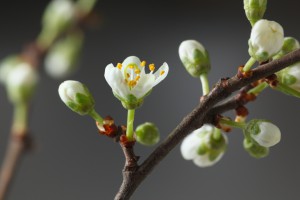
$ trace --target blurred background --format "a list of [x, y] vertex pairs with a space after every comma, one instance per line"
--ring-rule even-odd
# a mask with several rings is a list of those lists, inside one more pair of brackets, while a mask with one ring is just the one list
[[[86, 84], [96, 99], [96, 109], [102, 116], [111, 115], [118, 124], [125, 124], [127, 112], [113, 95], [104, 78], [104, 70], [107, 64], [121, 62], [130, 55], [135, 55], [158, 66], [164, 62], [169, 63], [170, 69], [168, 77], [154, 89], [151, 95], [147, 97], [143, 106], [136, 113], [135, 125], [148, 121], [156, 123], [160, 130], [162, 139], [197, 105], [201, 92], [201, 85], [199, 80], [190, 77], [183, 67], [178, 56], [178, 47], [182, 40], [195, 39], [201, 42], [209, 51], [213, 68], [209, 76], [211, 84], [216, 83], [219, 78], [234, 75], [238, 66], [244, 64], [249, 59], [247, 42], [250, 35], [250, 25], [245, 16], [242, 0], [221, 1], [217, 0], [178, 0], [166, 1], [100, 0], [95, 8], [101, 17], [101, 22], [98, 28], [88, 30], [80, 63], [80, 69], [67, 79], [77, 80]], [[36, 148], [23, 159], [8, 200], [54, 200], [113, 199], [122, 181], [121, 171], [124, 164], [123, 154], [118, 144], [103, 136], [99, 136], [93, 120], [88, 117], [82, 117], [69, 110], [60, 100], [56, 89], [63, 80], [55, 80], [49, 77], [41, 65], [41, 78], [33, 101], [30, 122], [31, 131], [35, 138]], [[169, 155], [152, 173], [137, 190], [131, 199], [138, 200], [169, 199], [177, 200], [188, 199], [204, 199], [208, 200], [223, 199], [270, 199], [274, 200], [295, 199], [299, 196], [300, 172], [300, 160], [298, 156], [300, 135], [298, 114], [300, 110], [299, 100], [268, 89], [253, 103], [249, 104], [250, 118], [262, 118], [270, 120], [280, 127], [282, 134], [282, 141], [271, 149], [270, 155], [266, 158], [259, 160], [250, 157], [242, 147], [243, 133], [237, 129], [229, 134], [229, 145], [228, 150], [222, 160], [213, 167], [202, 169], [197, 167], [190, 161], [183, 160], [178, 146]], [[3, 1], [0, 8], [0, 58], [20, 51], [22, 46], [36, 37], [41, 27], [40, 21], [43, 10], [49, 1], [45, 0], [28, 0], [24, 1]], [[300, 39], [299, 14], [300, 2], [289, 0], [269, 1], [265, 18], [279, 22], [284, 28], [286, 36], [293, 36]], [[0, 86], [0, 161], [3, 159], [11, 123], [12, 107], [8, 101], [4, 87]], [[145, 147], [137, 144], [136, 154], [141, 156], [142, 161], [155, 147]]]

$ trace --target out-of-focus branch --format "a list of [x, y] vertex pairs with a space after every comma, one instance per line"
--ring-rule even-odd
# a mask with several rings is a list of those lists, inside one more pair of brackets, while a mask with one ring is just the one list
[[241, 78], [237, 75], [229, 79], [223, 79], [219, 81], [210, 93], [202, 98], [200, 104], [182, 120], [179, 124], [169, 135], [149, 156], [138, 168], [133, 171], [127, 172], [128, 176], [123, 176], [124, 180], [122, 186], [116, 195], [115, 200], [128, 200], [132, 195], [136, 189], [141, 183], [150, 173], [168, 154], [174, 147], [178, 144], [190, 133], [194, 130], [202, 126], [203, 124], [208, 122], [207, 117], [236, 108], [238, 102], [234, 99], [218, 106], [215, 106], [221, 101], [230, 96], [233, 92], [254, 82], [269, 76], [282, 69], [300, 61], [300, 50], [296, 50], [280, 59], [262, 65], [252, 70], [252, 76]]
[[[4, 200], [7, 196], [8, 192], [16, 173], [18, 167], [22, 157], [31, 147], [32, 140], [28, 133], [27, 125], [28, 123], [28, 114], [29, 101], [23, 106], [26, 110], [22, 111], [22, 105], [20, 112], [16, 104], [15, 108], [18, 112], [16, 113], [14, 118], [7, 149], [0, 173], [0, 200]], [[97, 1], [98, 0], [79, 0], [77, 5], [81, 8], [77, 10], [74, 16], [74, 21], [73, 25], [67, 28], [60, 31], [55, 37], [50, 40], [47, 40], [47, 45], [41, 42], [39, 37], [27, 45], [20, 54], [20, 56], [23, 62], [28, 63], [32, 67], [37, 70], [42, 62], [44, 57], [59, 38], [71, 31], [76, 27], [80, 27], [84, 23], [85, 23], [90, 14], [92, 9]]]

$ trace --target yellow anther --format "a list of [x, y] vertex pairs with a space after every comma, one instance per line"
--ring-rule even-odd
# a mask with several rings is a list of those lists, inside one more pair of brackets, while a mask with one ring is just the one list
[[126, 74], [128, 79], [129, 77], [130, 79], [130, 74], [129, 73]]
[[131, 69], [133, 69], [135, 67], [132, 65], [127, 66]]
[[136, 76], [135, 80], [138, 81], [140, 78], [140, 76]]
[[141, 70], [137, 69], [135, 71], [136, 74], [140, 74], [141, 72]]
[[152, 71], [156, 70], [155, 69], [155, 65], [154, 64], [150, 64], [149, 66], [149, 70]]
[[128, 86], [133, 87], [138, 83], [134, 80], [132, 80], [128, 82]]
[[141, 64], [142, 67], [145, 67], [146, 65], [146, 61], [142, 61]]
[[163, 70], [161, 72], [160, 70], [160, 75], [162, 75], [166, 72]]
[[119, 69], [122, 69], [122, 64], [120, 63], [118, 63], [117, 66]]

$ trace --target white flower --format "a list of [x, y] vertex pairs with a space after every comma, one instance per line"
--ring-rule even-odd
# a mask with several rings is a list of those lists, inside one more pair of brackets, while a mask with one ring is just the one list
[[269, 122], [257, 122], [259, 128], [259, 132], [257, 133], [251, 134], [251, 137], [260, 145], [264, 147], [270, 147], [275, 145], [280, 142], [281, 138], [281, 133], [278, 127], [273, 124]]
[[142, 102], [144, 98], [151, 90], [155, 86], [163, 80], [167, 76], [169, 69], [168, 65], [169, 64], [165, 63], [154, 73], [155, 68], [154, 64], [150, 64], [149, 67], [150, 73], [145, 73], [145, 61], [141, 62], [140, 59], [134, 56], [130, 56], [124, 60], [122, 64], [120, 62], [115, 68], [113, 64], [107, 65], [104, 76], [107, 82], [112, 89], [114, 94], [118, 99], [122, 101], [123, 105], [128, 109], [133, 109], [139, 107]]
[[262, 62], [267, 60], [276, 54], [280, 51], [283, 45], [284, 41], [284, 33], [283, 29], [280, 24], [276, 22], [263, 19], [256, 22], [252, 29], [251, 34], [249, 41], [249, 54], [258, 61]]
[[195, 40], [186, 40], [181, 43], [179, 47], [179, 56], [186, 69], [191, 75], [195, 77], [199, 77], [201, 74], [206, 73], [210, 70], [210, 62], [208, 53], [201, 43]]
[[[181, 145], [181, 152], [184, 159], [189, 160], [193, 160], [193, 161], [197, 166], [202, 167], [208, 167], [213, 165], [221, 159], [224, 153], [227, 143], [227, 138], [225, 134], [221, 133], [222, 137], [218, 141], [214, 140], [213, 141], [213, 136], [215, 129], [216, 128], [212, 126], [207, 124], [201, 127], [201, 128], [194, 131], [184, 139]], [[219, 143], [218, 148], [213, 148], [211, 144], [213, 143]], [[202, 148], [202, 152], [200, 154], [200, 148]]]
[[89, 114], [94, 108], [94, 100], [91, 94], [84, 84], [81, 83], [77, 81], [69, 80], [60, 84], [58, 91], [60, 97], [63, 102], [72, 110], [77, 113], [82, 115]]
[[33, 67], [26, 63], [20, 63], [10, 70], [7, 77], [6, 82], [7, 89], [9, 97], [12, 102], [20, 102], [27, 101], [31, 96], [37, 83], [38, 79], [38, 75], [36, 71]]

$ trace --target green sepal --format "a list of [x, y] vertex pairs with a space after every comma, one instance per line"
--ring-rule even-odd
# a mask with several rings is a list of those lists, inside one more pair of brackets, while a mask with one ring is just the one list
[[266, 52], [260, 52], [258, 55], [258, 49], [253, 47], [251, 43], [250, 38], [248, 42], [249, 47], [248, 52], [250, 56], [259, 62], [263, 62], [269, 60], [269, 59], [271, 56]]
[[150, 146], [154, 145], [158, 143], [160, 139], [160, 134], [158, 129], [155, 124], [147, 122], [143, 124], [142, 124], [137, 127], [135, 132], [136, 136], [136, 141], [143, 145]]
[[202, 53], [199, 49], [195, 49], [193, 53], [193, 61], [187, 58], [183, 59], [183, 63], [186, 69], [190, 75], [194, 77], [199, 78], [200, 75], [204, 73], [208, 73], [210, 71], [211, 67], [208, 51], [207, 53], [206, 49], [204, 53]]
[[249, 153], [249, 155], [253, 157], [258, 159], [261, 158], [266, 157], [269, 153], [269, 148], [261, 146], [258, 144], [253, 142], [253, 140], [249, 140], [248, 138], [245, 138], [243, 142], [244, 149]]
[[[249, 20], [252, 26], [259, 20], [262, 19], [266, 10], [267, 4], [267, 0], [244, 0], [244, 8], [247, 19]], [[262, 5], [259, 4], [262, 3]]]
[[200, 155], [205, 155], [209, 150], [209, 148], [207, 147], [208, 146], [202, 143], [197, 150], [197, 154]]
[[136, 109], [140, 107], [143, 103], [144, 102], [144, 98], [149, 95], [152, 91], [152, 90], [152, 89], [148, 91], [150, 92], [148, 92], [142, 97], [138, 99], [139, 98], [137, 98], [133, 95], [132, 94], [128, 95], [126, 99], [123, 98], [118, 95], [114, 92], [113, 93], [116, 98], [120, 100], [124, 108], [128, 110]]

